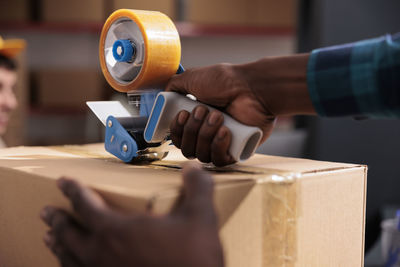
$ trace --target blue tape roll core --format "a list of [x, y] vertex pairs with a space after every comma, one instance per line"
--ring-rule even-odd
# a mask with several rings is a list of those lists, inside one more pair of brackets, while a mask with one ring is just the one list
[[114, 42], [112, 52], [113, 50], [113, 56], [116, 61], [121, 62], [127, 62], [131, 61], [134, 53], [134, 48], [130, 40], [118, 40]]

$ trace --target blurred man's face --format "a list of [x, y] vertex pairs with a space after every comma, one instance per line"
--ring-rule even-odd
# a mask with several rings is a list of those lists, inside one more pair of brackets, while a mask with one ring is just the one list
[[0, 135], [3, 135], [5, 133], [11, 112], [13, 110], [17, 107], [17, 101], [14, 92], [14, 88], [16, 83], [17, 77], [16, 72], [8, 70], [0, 66]]

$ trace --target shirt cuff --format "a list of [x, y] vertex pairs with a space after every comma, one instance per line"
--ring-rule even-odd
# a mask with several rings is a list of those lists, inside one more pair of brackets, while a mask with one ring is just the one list
[[311, 54], [308, 62], [307, 77], [308, 88], [312, 102], [317, 113], [321, 116], [345, 116], [358, 115], [359, 111], [357, 108], [357, 100], [352, 92], [351, 75], [351, 57], [353, 44], [345, 44], [347, 45], [336, 46], [314, 50]]

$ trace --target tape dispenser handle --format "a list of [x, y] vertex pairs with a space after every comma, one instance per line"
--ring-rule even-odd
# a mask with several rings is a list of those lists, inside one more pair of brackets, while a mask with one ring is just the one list
[[[178, 93], [170, 92], [160, 92], [157, 96], [154, 104], [147, 124], [145, 129], [144, 136], [147, 143], [157, 143], [163, 141], [169, 132], [169, 126], [172, 121], [181, 110], [185, 110], [191, 112], [197, 105], [202, 104]], [[229, 150], [232, 157], [237, 161], [242, 161], [246, 160], [253, 155], [262, 137], [262, 132], [260, 128], [248, 126], [238, 122], [227, 114], [223, 113], [225, 126], [230, 129], [232, 136], [231, 144]], [[206, 105], [210, 111], [215, 110], [215, 108]]]

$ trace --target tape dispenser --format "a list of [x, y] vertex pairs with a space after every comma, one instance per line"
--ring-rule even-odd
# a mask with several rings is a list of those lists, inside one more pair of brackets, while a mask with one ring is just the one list
[[[106, 127], [105, 142], [105, 149], [109, 152], [125, 162], [130, 162], [138, 160], [159, 160], [165, 157], [172, 146], [168, 136], [170, 123], [181, 110], [186, 110], [190, 112], [200, 103], [186, 96], [171, 92], [163, 92], [163, 88], [172, 76], [183, 72], [184, 68], [180, 65], [181, 49], [179, 34], [173, 22], [165, 15], [159, 12], [125, 9], [120, 9], [111, 14], [103, 27], [100, 38], [99, 53], [101, 68], [108, 83], [117, 91], [127, 93], [128, 103], [138, 109], [138, 114], [133, 115], [118, 102], [112, 101], [87, 102], [88, 105]], [[254, 154], [262, 136], [262, 132], [259, 128], [247, 126], [238, 122], [228, 115], [224, 113], [224, 124], [232, 131], [232, 139], [229, 151], [233, 158], [238, 161], [244, 161]], [[215, 109], [208, 106], [210, 110]]]

